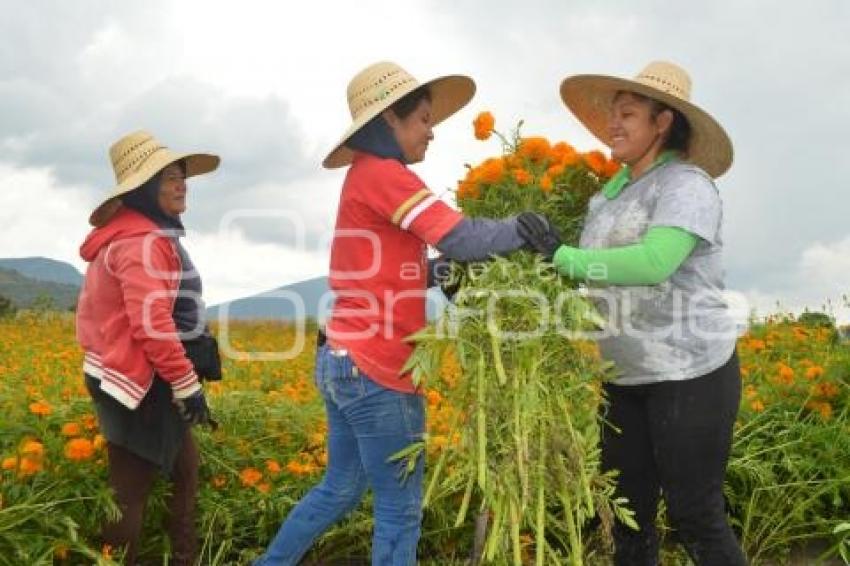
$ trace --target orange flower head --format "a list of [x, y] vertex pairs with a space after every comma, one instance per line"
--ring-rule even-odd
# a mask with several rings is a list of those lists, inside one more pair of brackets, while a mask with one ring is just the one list
[[495, 121], [493, 114], [488, 111], [485, 111], [478, 114], [478, 115], [473, 122], [475, 138], [482, 141], [490, 138], [494, 129]]
[[85, 438], [75, 438], [66, 442], [64, 453], [67, 458], [74, 461], [82, 461], [90, 459], [93, 455], [95, 450], [92, 442]]
[[549, 175], [544, 175], [540, 180], [540, 187], [543, 192], [548, 193], [552, 192], [553, 186], [553, 181]]
[[622, 165], [615, 160], [611, 159], [606, 161], [603, 171], [603, 177], [609, 178], [614, 176], [618, 172]]
[[818, 365], [813, 365], [806, 370], [805, 375], [806, 379], [811, 380], [816, 379], [820, 377], [824, 374], [824, 368]]
[[753, 411], [758, 412], [763, 412], [765, 409], [764, 403], [760, 400], [758, 399], [754, 399], [756, 400], [751, 401], [750, 406]]
[[104, 436], [97, 434], [94, 438], [92, 443], [95, 450], [102, 450], [106, 446], [107, 442]]
[[28, 457], [22, 457], [19, 463], [19, 476], [30, 476], [35, 474], [39, 472], [43, 469], [42, 464], [40, 460]]
[[68, 422], [63, 425], [61, 431], [61, 435], [68, 437], [75, 437], [81, 435], [81, 428], [79, 424], [75, 422]]
[[218, 475], [211, 478], [211, 484], [212, 484], [214, 488], [219, 489], [225, 486], [226, 484], [226, 480], [224, 476]]
[[442, 395], [438, 391], [433, 389], [429, 389], [426, 394], [428, 404], [432, 407], [440, 403], [442, 399]]
[[458, 181], [457, 197], [460, 199], [476, 199], [480, 197], [480, 191], [477, 183], [468, 180]]
[[778, 381], [783, 384], [788, 385], [793, 384], [794, 380], [794, 371], [791, 367], [781, 362], [777, 365], [778, 373]]
[[519, 155], [528, 159], [533, 162], [540, 162], [549, 157], [551, 148], [549, 141], [543, 137], [533, 137], [521, 138], [517, 151]]
[[249, 467], [250, 468], [243, 469], [240, 473], [240, 478], [242, 485], [247, 487], [257, 485], [255, 484], [259, 483], [263, 476], [261, 472], [255, 468]]
[[277, 461], [273, 459], [266, 460], [266, 468], [269, 473], [273, 475], [277, 475], [282, 471], [282, 467], [280, 465]]
[[503, 177], [505, 173], [504, 161], [500, 158], [489, 158], [482, 163], [477, 169], [477, 179], [481, 182], [487, 184], [494, 184], [499, 182]]
[[45, 451], [44, 446], [41, 442], [34, 440], [27, 440], [20, 446], [20, 454], [31, 457], [35, 458], [39, 458], [43, 457]]
[[51, 406], [45, 401], [41, 400], [29, 404], [29, 410], [32, 414], [40, 416], [46, 416], [51, 414], [52, 410]]
[[515, 169], [512, 173], [514, 178], [519, 185], [524, 186], [530, 184], [532, 180], [532, 176], [527, 170], [523, 169]]
[[84, 414], [80, 420], [84, 428], [88, 431], [92, 431], [98, 428], [98, 424], [97, 420], [95, 416], [91, 414]]
[[550, 156], [553, 162], [561, 166], [562, 168], [568, 166], [576, 164], [579, 160], [579, 156], [575, 149], [572, 146], [565, 142], [558, 142], [553, 145], [550, 151]]
[[602, 152], [595, 150], [590, 152], [583, 154], [583, 158], [586, 164], [597, 176], [604, 177], [607, 160], [606, 156]]
[[7, 457], [2, 460], [2, 470], [15, 470], [18, 466], [18, 458], [13, 456], [11, 457]]

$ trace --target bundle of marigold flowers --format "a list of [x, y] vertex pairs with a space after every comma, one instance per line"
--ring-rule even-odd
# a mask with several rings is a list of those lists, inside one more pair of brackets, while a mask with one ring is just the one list
[[[470, 528], [472, 515], [478, 516], [474, 556], [487, 562], [522, 564], [533, 557], [536, 564], [583, 564], [586, 556], [585, 524], [596, 515], [609, 527], [615, 513], [628, 521], [628, 512], [613, 497], [613, 478], [599, 473], [597, 412], [600, 401], [600, 384], [607, 370], [590, 341], [581, 339], [580, 332], [598, 329], [596, 312], [571, 281], [556, 274], [553, 267], [529, 251], [519, 251], [507, 258], [456, 266], [453, 276], [460, 279], [461, 289], [440, 320], [413, 338], [418, 345], [408, 364], [418, 382], [429, 388], [445, 386], [439, 375], [447, 357], [457, 360], [462, 372], [453, 387], [441, 390], [451, 406], [469, 408], [458, 412], [446, 436], [460, 441], [440, 444], [438, 462], [429, 469], [425, 505], [457, 501], [452, 529]], [[457, 189], [457, 204], [468, 217], [504, 218], [528, 210], [544, 213], [557, 227], [566, 243], [577, 244], [588, 200], [618, 168], [599, 151], [581, 153], [565, 142], [551, 143], [544, 137], [520, 137], [518, 126], [509, 138], [494, 129], [493, 115], [483, 112], [474, 120], [475, 137], [484, 141], [494, 135], [501, 140], [503, 153], [468, 168]]]

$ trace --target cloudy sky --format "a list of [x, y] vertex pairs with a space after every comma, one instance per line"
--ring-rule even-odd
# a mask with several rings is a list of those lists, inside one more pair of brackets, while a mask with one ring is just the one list
[[497, 144], [472, 140], [470, 122], [479, 110], [491, 109], [503, 131], [523, 118], [525, 133], [566, 140], [585, 150], [599, 145], [561, 105], [557, 86], [566, 75], [588, 72], [632, 76], [650, 60], [666, 59], [684, 66], [693, 77], [693, 100], [714, 114], [734, 139], [736, 159], [732, 169], [718, 181], [725, 208], [727, 286], [743, 294], [760, 310], [819, 308], [830, 298], [840, 319], [848, 318], [841, 296], [850, 288], [850, 191], [839, 170], [850, 148], [846, 132], [850, 122], [850, 2], [839, 0], [785, 3], [723, 0], [709, 3], [604, 1], [600, 2], [471, 0], [400, 2], [151, 1], [130, 3], [95, 0], [20, 2], [0, 1], [0, 258], [39, 255], [68, 261], [84, 270], [76, 250], [88, 230], [86, 217], [115, 182], [106, 150], [119, 136], [142, 127], [174, 149], [214, 151], [223, 157], [219, 172], [190, 182], [187, 244], [204, 277], [208, 302], [215, 303], [327, 273], [328, 248], [343, 171], [324, 171], [318, 163], [350, 123], [344, 91], [349, 80], [360, 68], [380, 60], [394, 60], [423, 80], [445, 73], [466, 73], [475, 79], [479, 89], [470, 106], [438, 128], [426, 161], [414, 168], [446, 201], [466, 162], [475, 162], [498, 151]]

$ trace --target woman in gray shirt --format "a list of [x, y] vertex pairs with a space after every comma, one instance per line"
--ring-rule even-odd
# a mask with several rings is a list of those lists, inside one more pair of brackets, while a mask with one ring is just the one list
[[647, 66], [633, 81], [601, 75], [580, 75], [567, 78], [561, 85], [561, 97], [578, 119], [609, 147], [622, 168], [589, 203], [579, 249], [562, 245], [559, 236], [543, 216], [527, 213], [519, 216], [520, 234], [556, 265], [560, 273], [592, 282], [599, 309], [609, 322], [598, 342], [603, 357], [616, 363], [618, 378], [605, 386], [608, 402], [602, 436], [602, 467], [619, 470], [618, 495], [628, 498], [639, 527], [637, 532], [619, 523], [614, 527], [616, 566], [657, 565], [658, 543], [655, 522], [660, 495], [665, 496], [670, 522], [697, 566], [739, 566], [747, 563], [726, 517], [722, 488], [741, 391], [741, 379], [735, 347], [736, 330], [723, 297], [722, 248], [722, 202], [712, 179], [722, 175], [732, 163], [732, 144], [721, 126], [706, 112], [690, 102], [690, 79], [684, 70], [670, 63], [656, 62]]

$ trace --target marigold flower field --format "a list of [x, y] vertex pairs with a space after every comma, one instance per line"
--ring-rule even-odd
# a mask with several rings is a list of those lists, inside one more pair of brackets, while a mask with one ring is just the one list
[[[783, 556], [791, 544], [810, 538], [838, 542], [831, 532], [850, 516], [850, 428], [847, 378], [850, 373], [850, 351], [829, 327], [804, 325], [791, 318], [776, 317], [754, 327], [739, 340], [744, 390], [726, 492], [737, 529], [753, 562]], [[75, 342], [71, 315], [23, 315], [0, 322], [0, 454], [0, 561], [8, 564], [107, 563], [114, 550], [96, 546], [96, 524], [112, 511], [106, 486], [104, 446], [81, 375], [82, 355]], [[204, 563], [227, 564], [244, 563], [261, 551], [294, 501], [320, 477], [325, 463], [323, 410], [312, 384], [314, 348], [309, 344], [296, 358], [285, 362], [225, 361], [225, 381], [207, 385], [213, 410], [221, 425], [217, 431], [197, 430], [202, 452], [199, 529], [204, 541]], [[440, 370], [440, 381], [428, 384], [428, 460], [431, 464], [447, 446], [460, 441], [450, 424], [462, 408], [447, 404], [447, 395], [462, 377], [456, 359], [447, 355]], [[427, 508], [421, 547], [424, 560], [438, 565], [468, 557], [472, 536], [472, 518], [455, 529], [453, 513]], [[368, 503], [324, 537], [312, 558], [366, 554], [370, 526]], [[289, 348], [295, 339], [294, 327], [270, 322], [240, 323], [231, 329], [236, 349], [264, 351]], [[162, 553], [167, 545], [161, 525], [165, 484], [159, 485], [148, 509], [145, 548], [152, 557]], [[533, 556], [533, 538], [522, 536], [525, 556]]]

